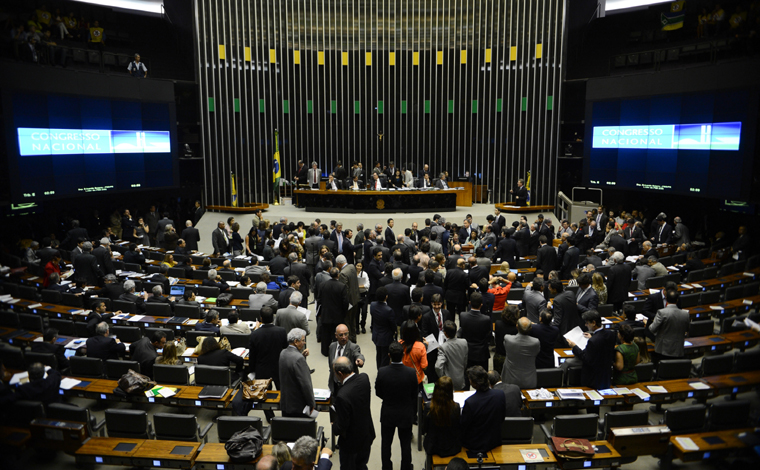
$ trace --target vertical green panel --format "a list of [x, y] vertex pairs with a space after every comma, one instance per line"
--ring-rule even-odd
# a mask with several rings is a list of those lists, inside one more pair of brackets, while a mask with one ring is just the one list
[[448, 113], [454, 113], [454, 100], [448, 100]]
[[425, 100], [424, 103], [424, 112], [427, 114], [429, 114], [431, 110], [431, 104], [430, 100]]
[[384, 102], [381, 100], [379, 100], [377, 106], [377, 110], [378, 114], [383, 114], [384, 112]]
[[547, 110], [553, 110], [553, 96], [548, 96], [547, 99]]
[[208, 108], [209, 112], [214, 112], [215, 110], [215, 102], [213, 97], [209, 97], [208, 100]]
[[497, 98], [496, 108], [496, 112], [502, 112], [502, 103], [503, 103], [501, 98], [499, 98], [498, 100]]
[[336, 114], [337, 112], [337, 101], [335, 100], [331, 100], [331, 112], [332, 114]]
[[307, 114], [312, 114], [313, 112], [313, 101], [311, 100], [307, 100]]
[[402, 100], [401, 103], [401, 114], [406, 114], [407, 112], [407, 102], [406, 100]]
[[522, 111], [526, 111], [527, 109], [527, 97], [523, 97], [522, 100], [522, 105], [521, 109]]
[[264, 113], [265, 111], [265, 100], [263, 99], [259, 99], [259, 109], [260, 113]]
[[283, 112], [284, 114], [288, 114], [289, 112], [289, 100], [283, 100]]
[[237, 98], [235, 98], [234, 101], [234, 111], [237, 113], [241, 112], [240, 111], [240, 100]]
[[355, 100], [354, 104], [354, 108], [355, 114], [360, 114], [361, 107], [360, 105], [360, 101], [356, 100]]
[[472, 113], [475, 114], [478, 112], [478, 102], [477, 100], [473, 100], [472, 103]]

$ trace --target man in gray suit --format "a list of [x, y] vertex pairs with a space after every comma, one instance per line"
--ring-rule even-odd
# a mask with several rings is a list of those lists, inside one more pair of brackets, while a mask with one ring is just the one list
[[504, 340], [504, 344], [506, 355], [501, 375], [504, 383], [517, 385], [521, 389], [535, 388], [537, 381], [535, 362], [536, 357], [540, 351], [540, 341], [536, 338], [530, 336], [530, 332], [532, 325], [530, 320], [526, 317], [523, 317], [518, 320], [518, 335], [505, 335]]
[[335, 330], [335, 335], [336, 341], [333, 341], [329, 346], [328, 362], [329, 370], [328, 386], [331, 392], [335, 393], [336, 385], [340, 385], [333, 375], [333, 363], [337, 358], [342, 356], [348, 358], [354, 372], [359, 373], [358, 368], [363, 367], [365, 359], [358, 344], [351, 342], [349, 338], [349, 328], [344, 324], [339, 324]]
[[214, 253], [214, 255], [221, 255], [225, 253], [229, 250], [230, 241], [226, 230], [225, 229], [225, 224], [223, 221], [219, 221], [218, 224], [217, 229], [212, 232], [212, 242]]
[[[158, 221], [155, 231], [156, 240], [159, 247], [165, 248], [164, 241], [164, 237], [167, 225], [174, 225], [174, 222], [171, 218], [170, 220], [168, 212], [164, 212], [162, 219]], [[149, 227], [152, 232], [153, 228]]]
[[443, 330], [446, 337], [446, 341], [438, 347], [438, 355], [435, 364], [436, 373], [440, 376], [447, 376], [451, 378], [453, 383], [454, 389], [458, 391], [469, 389], [469, 381], [465, 381], [465, 370], [468, 358], [468, 345], [465, 339], [456, 337], [457, 328], [455, 323], [450, 320], [445, 321]]
[[309, 414], [314, 411], [315, 403], [310, 371], [306, 359], [310, 352], [305, 347], [306, 330], [294, 328], [287, 334], [288, 347], [281, 351], [279, 359], [279, 375], [281, 386], [281, 400], [280, 404], [283, 417], [304, 417], [304, 410]]
[[263, 266], [259, 264], [258, 258], [254, 255], [251, 260], [251, 264], [245, 268], [245, 275], [250, 277], [253, 276], [257, 276], [260, 278], [261, 275], [269, 272], [267, 266]]
[[297, 309], [303, 299], [302, 294], [298, 291], [294, 291], [291, 295], [289, 300], [290, 304], [286, 308], [278, 309], [275, 316], [275, 326], [279, 326], [284, 328], [288, 332], [296, 328], [302, 328], [306, 333], [306, 335], [310, 334], [310, 331], [307, 318], [305, 314]]
[[312, 162], [312, 167], [308, 171], [308, 183], [311, 188], [319, 189], [320, 185], [319, 183], [321, 178], [322, 173], [318, 166], [316, 161]]
[[304, 247], [306, 263], [313, 276], [316, 264], [320, 261], [319, 251], [324, 241], [322, 237], [317, 235], [316, 229], [312, 227], [309, 227], [308, 232], [308, 236], [304, 243]]
[[255, 292], [249, 296], [249, 309], [260, 310], [265, 306], [268, 306], [275, 310], [278, 305], [278, 301], [274, 299], [273, 295], [266, 293], [267, 285], [262, 282], [256, 284]]
[[680, 309], [676, 306], [680, 293], [676, 290], [669, 290], [666, 294], [666, 302], [665, 307], [657, 311], [654, 319], [649, 327], [650, 331], [656, 335], [655, 342], [655, 358], [658, 360], [675, 359], [682, 358], [684, 354], [684, 339], [689, 330], [690, 317], [688, 311]]
[[442, 245], [438, 241], [439, 237], [437, 232], [431, 232], [430, 237], [429, 244], [430, 248], [428, 253], [431, 258], [435, 256], [435, 255], [439, 253], [443, 253], [443, 249]]
[[525, 289], [523, 296], [523, 305], [529, 320], [534, 323], [539, 323], [539, 315], [540, 311], [546, 308], [547, 302], [543, 292], [544, 287], [542, 281], [534, 278], [530, 289]]
[[354, 264], [348, 264], [344, 255], [339, 255], [336, 259], [336, 264], [340, 272], [338, 280], [347, 286], [348, 299], [350, 306], [346, 315], [345, 322], [348, 326], [349, 330], [349, 340], [355, 343], [357, 334], [356, 329], [357, 322], [356, 317], [358, 313], [359, 305], [361, 299], [359, 289], [357, 272]]

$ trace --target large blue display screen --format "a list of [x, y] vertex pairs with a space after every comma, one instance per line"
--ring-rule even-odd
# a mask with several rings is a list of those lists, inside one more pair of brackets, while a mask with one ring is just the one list
[[756, 124], [756, 114], [751, 103], [757, 101], [756, 95], [746, 90], [710, 93], [652, 96], [647, 98], [589, 102], [587, 108], [586, 148], [583, 177], [591, 186], [688, 194], [725, 199], [740, 199], [748, 195], [755, 139], [752, 130]]
[[15, 134], [9, 143], [9, 168], [11, 175], [11, 190], [14, 202], [20, 202], [96, 193], [172, 187], [177, 185], [177, 167], [174, 154], [176, 127], [172, 104], [50, 94], [16, 92], [11, 95], [12, 124]]

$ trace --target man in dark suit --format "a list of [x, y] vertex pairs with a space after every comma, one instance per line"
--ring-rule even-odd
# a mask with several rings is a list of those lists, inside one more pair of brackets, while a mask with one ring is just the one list
[[520, 257], [528, 256], [530, 247], [530, 242], [531, 232], [527, 224], [521, 223], [515, 232], [512, 237], [516, 242], [518, 252]]
[[341, 386], [333, 398], [333, 404], [335, 411], [335, 418], [333, 424], [333, 432], [339, 436], [340, 456], [341, 469], [366, 469], [369, 460], [372, 442], [376, 436], [371, 414], [371, 386], [368, 375], [354, 372], [353, 366], [347, 357], [343, 356], [336, 359], [333, 365], [334, 376], [341, 382]]
[[87, 240], [90, 238], [86, 229], [80, 226], [79, 220], [72, 220], [71, 225], [72, 228], [68, 231], [67, 235], [61, 243], [61, 247], [69, 247], [73, 248], [76, 246], [78, 239]]
[[114, 274], [109, 274], [104, 277], [105, 284], [103, 288], [94, 290], [90, 290], [90, 293], [94, 293], [94, 296], [99, 297], [106, 297], [112, 300], [119, 300], [120, 298], [125, 292], [122, 284]]
[[444, 280], [444, 297], [447, 303], [447, 307], [456, 314], [465, 310], [467, 302], [466, 292], [470, 284], [467, 275], [463, 270], [465, 263], [464, 259], [459, 259], [455, 268], [447, 270], [447, 274]]
[[90, 336], [96, 336], [96, 328], [99, 323], [110, 320], [115, 314], [119, 314], [120, 312], [106, 313], [107, 309], [104, 301], [96, 301], [92, 306], [91, 304], [92, 309], [86, 318], [87, 324], [86, 328]]
[[678, 359], [683, 357], [684, 353], [684, 339], [688, 332], [690, 320], [688, 311], [677, 308], [677, 304], [679, 297], [679, 292], [674, 289], [672, 290], [664, 290], [666, 303], [665, 306], [657, 311], [654, 319], [649, 325], [650, 331], [655, 334], [655, 359], [658, 361], [668, 359]]
[[544, 273], [548, 273], [556, 269], [557, 254], [553, 246], [547, 244], [547, 238], [542, 234], [539, 238], [540, 247], [537, 252], [537, 257], [534, 265], [537, 269], [541, 269]]
[[300, 279], [296, 276], [288, 276], [286, 279], [288, 286], [287, 288], [282, 290], [279, 295], [277, 308], [280, 309], [286, 308], [290, 303], [290, 297], [294, 291], [299, 291], [300, 294]]
[[93, 248], [91, 242], [84, 242], [82, 247], [83, 253], [76, 258], [73, 263], [73, 266], [78, 278], [84, 279], [90, 287], [100, 285], [100, 282], [104, 275], [103, 271], [99, 268], [96, 257], [91, 254]]
[[552, 325], [553, 315], [551, 310], [545, 309], [540, 312], [540, 318], [539, 322], [533, 325], [529, 334], [538, 339], [540, 343], [540, 350], [535, 360], [536, 369], [549, 368], [554, 368], [554, 348], [559, 336], [559, 329]]
[[168, 297], [163, 297], [163, 287], [160, 285], [154, 285], [151, 290], [151, 295], [146, 299], [146, 303], [160, 303], [169, 305], [173, 310], [176, 300], [174, 296]]
[[567, 251], [564, 254], [561, 267], [560, 278], [564, 280], [567, 280], [571, 278], [571, 271], [577, 268], [579, 262], [580, 254], [579, 248], [575, 246], [575, 240], [568, 237], [566, 241], [568, 245]]
[[52, 354], [55, 356], [58, 366], [56, 370], [63, 371], [69, 368], [69, 361], [66, 357], [64, 348], [62, 344], [57, 344], [58, 330], [54, 328], [47, 328], [44, 333], [42, 342], [38, 341], [31, 342], [31, 351], [35, 353]]
[[319, 313], [321, 317], [321, 351], [323, 355], [327, 357], [330, 344], [335, 334], [336, 328], [345, 320], [349, 305], [347, 286], [338, 279], [340, 271], [337, 267], [332, 267], [329, 272], [330, 279], [325, 282], [320, 288], [320, 304]]
[[516, 268], [516, 258], [519, 257], [516, 241], [508, 235], [508, 229], [504, 228], [501, 230], [502, 238], [498, 243], [498, 247], [494, 255], [494, 261], [508, 262], [511, 268]]
[[[193, 225], [196, 226], [202, 217], [205, 213], [205, 208], [200, 204], [202, 203], [198, 200], [196, 201], [195, 202], [195, 206], [193, 216]], [[173, 222], [169, 222], [172, 223], [173, 225]]]
[[505, 417], [521, 417], [522, 415], [521, 409], [522, 409], [523, 402], [520, 389], [517, 385], [505, 383], [502, 380], [501, 374], [493, 369], [488, 372], [488, 378], [491, 388], [495, 390], [501, 390], [505, 396]]
[[577, 304], [575, 296], [572, 291], [564, 289], [561, 281], [554, 279], [549, 282], [549, 287], [550, 293], [554, 295], [552, 302], [553, 314], [554, 312], [552, 324], [559, 329], [559, 336], [557, 339], [559, 342], [558, 348], [564, 346], [565, 342], [564, 335], [577, 326], [582, 326], [581, 318], [578, 312]]
[[105, 322], [100, 322], [95, 329], [95, 335], [86, 341], [86, 345], [87, 357], [95, 357], [104, 360], [113, 359], [115, 360], [124, 355], [126, 348], [124, 344], [117, 338], [109, 338], [109, 325]]
[[136, 246], [138, 245], [134, 243], [130, 243], [128, 251], [124, 253], [123, 260], [126, 263], [130, 263], [137, 264], [141, 265], [145, 263], [145, 257], [142, 253], [141, 249]]
[[281, 351], [279, 359], [279, 376], [281, 384], [281, 405], [282, 415], [286, 417], [304, 417], [304, 409], [307, 408], [307, 414], [311, 414], [315, 407], [315, 402], [310, 370], [305, 357], [308, 353], [308, 349], [305, 349], [306, 341], [306, 331], [300, 328], [293, 328], [287, 333], [288, 347]]
[[392, 270], [393, 282], [385, 286], [388, 294], [387, 304], [393, 310], [396, 323], [397, 326], [401, 326], [405, 319], [403, 310], [405, 306], [410, 305], [411, 301], [409, 291], [409, 287], [402, 282], [403, 276], [403, 271], [399, 268]]
[[628, 293], [632, 276], [633, 265], [624, 263], [624, 257], [623, 253], [615, 252], [610, 259], [612, 266], [608, 272], [606, 285], [608, 290], [608, 303], [612, 304], [615, 311], [620, 311], [624, 301], [628, 300]]
[[524, 185], [524, 179], [518, 179], [516, 189], [509, 190], [513, 195], [515, 205], [520, 206], [527, 206], [527, 199], [528, 193], [526, 188]]
[[368, 264], [366, 269], [370, 281], [369, 292], [369, 297], [371, 300], [380, 286], [380, 282], [384, 275], [384, 263], [382, 259], [382, 252], [379, 247], [373, 248], [373, 252], [368, 259], [371, 260]]
[[584, 335], [588, 340], [586, 347], [582, 349], [570, 340], [566, 340], [569, 346], [573, 348], [574, 360], [582, 361], [581, 385], [597, 390], [609, 389], [611, 385], [611, 370], [615, 354], [616, 334], [612, 329], [602, 329], [601, 315], [595, 310], [591, 310], [584, 313], [582, 317], [588, 330]]
[[506, 412], [506, 404], [505, 395], [502, 390], [491, 389], [486, 370], [481, 367], [477, 366], [468, 369], [467, 373], [470, 385], [475, 389], [475, 393], [466, 400], [461, 416], [461, 427], [462, 445], [470, 451], [484, 454], [501, 445], [501, 428]]
[[156, 209], [156, 205], [151, 205], [149, 212], [145, 213], [144, 220], [145, 224], [149, 227], [149, 236], [152, 246], [155, 246], [156, 234], [159, 218], [160, 216]]
[[29, 382], [23, 384], [18, 387], [16, 391], [16, 396], [19, 400], [38, 401], [46, 405], [60, 402], [59, 388], [62, 377], [60, 372], [53, 369], [49, 369], [46, 376], [44, 365], [38, 362], [29, 365], [28, 370], [28, 374]]
[[347, 241], [342, 229], [342, 225], [339, 221], [336, 225], [336, 229], [331, 232], [329, 239], [333, 243], [332, 252], [334, 257], [338, 256], [346, 251], [344, 248], [344, 243]]
[[187, 250], [194, 251], [198, 251], [198, 242], [201, 238], [198, 228], [194, 228], [192, 223], [189, 219], [186, 223], [186, 227], [181, 233], [181, 238], [185, 241]]
[[673, 228], [671, 225], [667, 224], [664, 214], [660, 214], [656, 219], [658, 226], [656, 230], [652, 235], [650, 239], [654, 245], [665, 245], [670, 244], [672, 236]]
[[[273, 325], [274, 313], [271, 307], [265, 306], [261, 310], [260, 316], [261, 326], [251, 333], [248, 346], [249, 352], [248, 358], [249, 366], [249, 373], [253, 373], [256, 379], [272, 379], [276, 388], [280, 391], [279, 364], [280, 353], [288, 347], [287, 334], [284, 328]], [[265, 410], [265, 415], [269, 421], [275, 414], [270, 410]]]
[[376, 360], [378, 369], [388, 364], [388, 348], [393, 341], [397, 330], [394, 312], [386, 303], [388, 295], [386, 287], [378, 287], [375, 293], [375, 301], [370, 304], [370, 313], [372, 320], [372, 340], [376, 347]]
[[306, 264], [301, 262], [297, 253], [290, 253], [288, 256], [289, 266], [284, 269], [285, 276], [289, 276], [294, 275], [299, 277], [300, 283], [300, 292], [302, 293], [304, 302], [301, 306], [306, 306], [308, 302], [309, 293], [311, 281], [311, 273]]
[[225, 229], [225, 224], [223, 221], [219, 221], [216, 229], [212, 233], [212, 243], [214, 252], [214, 256], [219, 256], [225, 253], [229, 252], [230, 240], [227, 233]]
[[396, 241], [396, 237], [393, 230], [394, 223], [394, 219], [390, 218], [387, 221], [387, 226], [384, 232], [384, 246], [390, 249], [394, 245]]
[[412, 428], [416, 411], [417, 395], [419, 389], [416, 374], [413, 368], [405, 366], [402, 362], [404, 350], [401, 344], [395, 342], [389, 346], [390, 365], [380, 368], [378, 372], [375, 387], [376, 395], [383, 401], [381, 411], [381, 435], [382, 441], [381, 454], [382, 470], [393, 470], [391, 459], [391, 446], [397, 428], [401, 449], [401, 470], [412, 470], [412, 457], [411, 452]]
[[627, 220], [628, 225], [623, 232], [623, 236], [627, 243], [628, 247], [626, 254], [630, 256], [635, 256], [640, 254], [641, 248], [641, 244], [644, 238], [643, 230], [640, 223], [636, 223], [633, 218]]
[[458, 336], [468, 341], [468, 361], [467, 368], [475, 366], [480, 366], [487, 370], [490, 357], [489, 344], [492, 334], [492, 325], [490, 317], [481, 312], [482, 300], [482, 296], [479, 292], [475, 292], [470, 297], [470, 309], [460, 314], [460, 330]]
[[[340, 382], [334, 377], [333, 368], [333, 364], [336, 359], [340, 357], [346, 357], [352, 365], [353, 371], [357, 374], [359, 368], [363, 367], [365, 358], [361, 352], [360, 346], [349, 339], [349, 328], [344, 324], [339, 324], [334, 331], [334, 335], [335, 341], [330, 342], [328, 354], [328, 366], [329, 372], [328, 383], [328, 387], [334, 394], [336, 389], [340, 387]], [[325, 328], [323, 324], [322, 328]]]
[[440, 173], [438, 179], [435, 183], [435, 187], [438, 189], [448, 189], [449, 187], [447, 181], [446, 174], [444, 173]]
[[277, 250], [275, 257], [269, 261], [269, 270], [271, 275], [285, 275], [285, 269], [288, 265], [288, 260], [282, 256], [283, 254], [281, 250]]
[[576, 296], [578, 308], [578, 312], [582, 314], [587, 311], [592, 310], [596, 310], [599, 302], [599, 297], [595, 290], [591, 286], [591, 276], [587, 272], [578, 277], [579, 290]]
[[485, 268], [478, 265], [477, 258], [471, 256], [468, 260], [469, 266], [470, 266], [467, 274], [470, 284], [477, 284], [480, 279], [484, 278], [488, 279], [490, 275], [489, 271]]
[[[159, 220], [156, 228], [156, 240], [159, 247], [165, 248], [164, 237], [166, 230], [166, 226], [170, 225], [174, 226], [174, 222], [171, 218], [170, 220], [168, 212], [163, 212], [163, 219]], [[200, 203], [196, 202], [197, 206]]]

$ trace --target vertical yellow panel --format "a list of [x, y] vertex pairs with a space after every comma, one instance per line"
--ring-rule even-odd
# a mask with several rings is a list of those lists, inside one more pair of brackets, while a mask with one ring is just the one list
[[319, 51], [317, 52], [318, 56], [318, 65], [325, 65], [325, 56], [324, 51]]
[[436, 56], [437, 54], [437, 63], [438, 65], [442, 65], [443, 63], [443, 51], [437, 51]]
[[412, 59], [412, 61], [413, 65], [418, 66], [419, 64], [419, 52], [413, 52]]
[[485, 62], [487, 63], [491, 63], [491, 49], [486, 49], [485, 52]]
[[293, 53], [293, 63], [296, 65], [300, 65], [300, 50], [294, 50]]
[[244, 50], [244, 60], [248, 62], [252, 61], [251, 60], [251, 51], [250, 47], [245, 47]]
[[512, 46], [511, 48], [510, 46], [510, 61], [516, 61], [517, 59], [517, 48], [516, 46]]
[[276, 63], [276, 50], [274, 49], [270, 49], [269, 52], [269, 57], [270, 63]]
[[460, 54], [461, 65], [462, 64], [466, 64], [467, 62], [467, 52], [466, 50], [462, 50]]
[[219, 59], [221, 60], [225, 60], [226, 58], [226, 53], [225, 46], [223, 45], [219, 45]]
[[365, 55], [365, 65], [367, 66], [371, 66], [372, 64], [372, 53], [370, 52], [366, 52]]
[[542, 44], [537, 44], [536, 47], [536, 59], [541, 59], [542, 57]]
[[395, 66], [395, 59], [396, 57], [395, 52], [389, 52], [389, 56], [388, 60], [389, 66]]
[[343, 66], [347, 66], [349, 63], [349, 53], [347, 52], [342, 52], [342, 64]]

